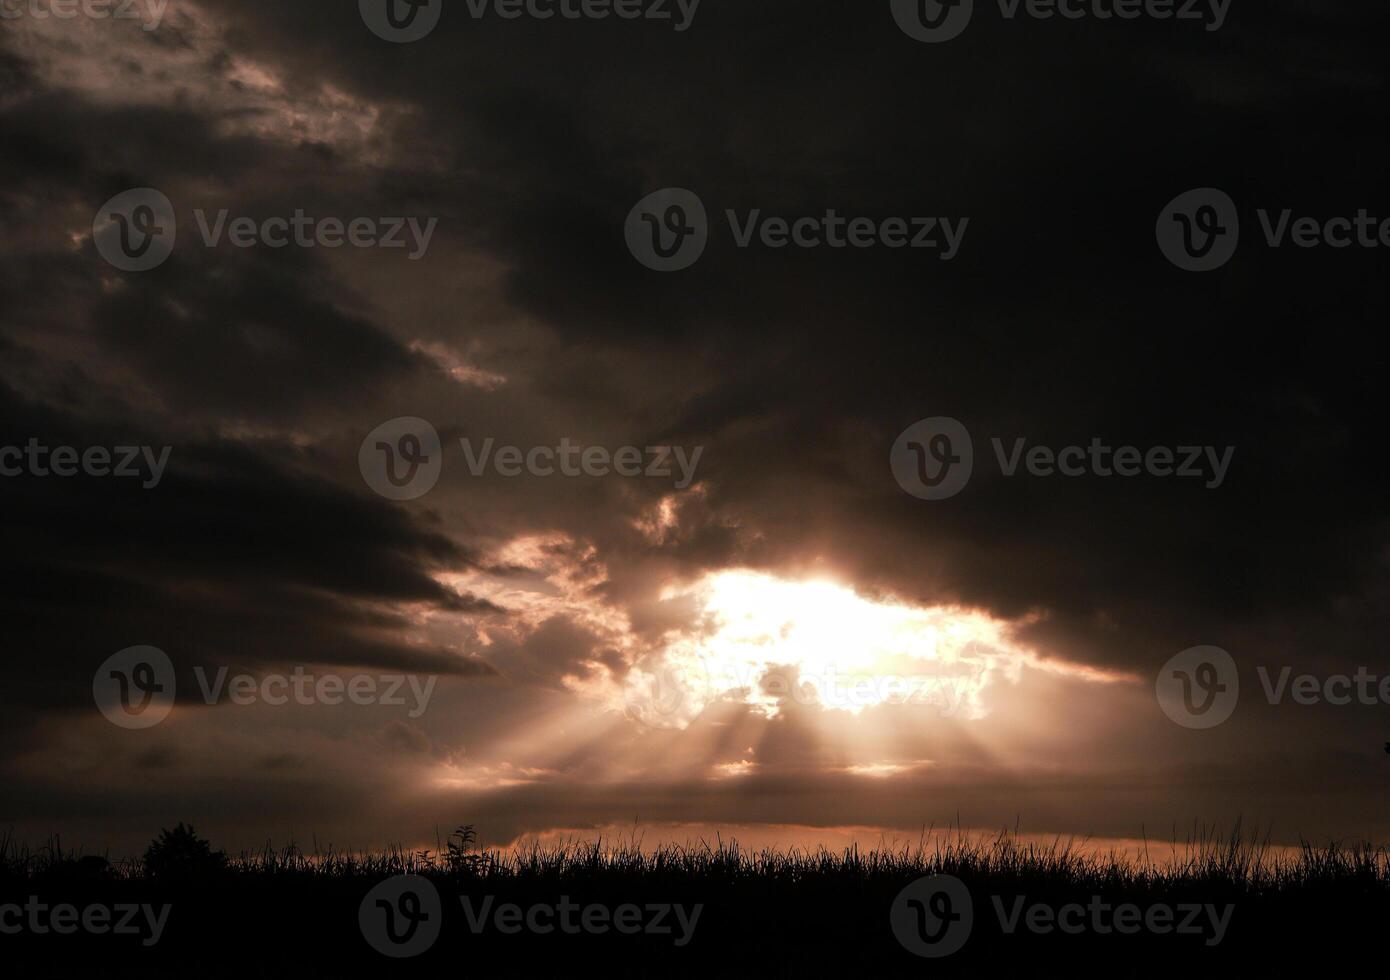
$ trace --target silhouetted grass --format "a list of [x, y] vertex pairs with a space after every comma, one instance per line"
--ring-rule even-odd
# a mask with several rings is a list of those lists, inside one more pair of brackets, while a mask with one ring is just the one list
[[[318, 976], [346, 964], [439, 974], [465, 962], [485, 976], [535, 976], [593, 959], [610, 976], [695, 975], [821, 976], [868, 969], [873, 976], [973, 975], [980, 970], [1041, 969], [1084, 975], [1156, 975], [1180, 970], [1196, 976], [1290, 968], [1331, 955], [1337, 944], [1375, 944], [1390, 908], [1390, 854], [1384, 847], [1331, 845], [1284, 851], [1238, 831], [1222, 836], [1198, 831], [1137, 857], [1092, 851], [1079, 841], [1029, 842], [1014, 835], [925, 834], [913, 844], [847, 850], [748, 849], [720, 840], [645, 848], [640, 838], [476, 851], [467, 838], [427, 851], [392, 848], [374, 855], [289, 846], [236, 855], [192, 873], [152, 871], [148, 861], [116, 860], [65, 851], [57, 840], [31, 851], [0, 837], [0, 905], [34, 895], [49, 903], [169, 903], [172, 911], [162, 939], [150, 947], [108, 936], [6, 935], [0, 944], [11, 957], [37, 958], [51, 976], [101, 965], [104, 975]], [[465, 926], [460, 897], [526, 906], [539, 903], [703, 905], [691, 942], [677, 948], [668, 936], [475, 932]], [[1230, 905], [1229, 927], [1217, 944], [1207, 935], [1005, 932], [995, 908], [1036, 904]], [[358, 906], [374, 885], [402, 874], [424, 876], [443, 897], [445, 929], [430, 951], [410, 960], [388, 960], [367, 945], [357, 924]], [[974, 926], [965, 947], [945, 959], [922, 959], [906, 951], [889, 925], [889, 909], [905, 885], [935, 874], [956, 877], [968, 887], [974, 903]]]

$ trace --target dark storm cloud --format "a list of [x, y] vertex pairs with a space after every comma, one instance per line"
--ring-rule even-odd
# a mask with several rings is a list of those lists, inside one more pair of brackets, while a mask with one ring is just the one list
[[[792, 572], [821, 556], [863, 588], [1041, 618], [1024, 635], [1044, 654], [1147, 676], [1176, 649], [1208, 641], [1299, 663], [1384, 663], [1385, 517], [1380, 395], [1387, 299], [1378, 253], [1248, 249], [1219, 277], [1179, 275], [1154, 248], [1153, 219], [1178, 191], [1213, 184], [1243, 204], [1325, 216], [1390, 206], [1370, 136], [1386, 124], [1381, 44], [1390, 13], [1241, 0], [1216, 36], [1176, 24], [1002, 22], [984, 16], [952, 44], [919, 46], [897, 31], [883, 4], [707, 0], [685, 34], [623, 24], [475, 20], [449, 13], [427, 41], [393, 47], [366, 31], [351, 4], [215, 1], [198, 7], [228, 27], [211, 42], [185, 19], [131, 43], [115, 62], [116, 93], [57, 78], [0, 42], [0, 213], [6, 221], [0, 444], [142, 440], [176, 448], [161, 492], [83, 483], [4, 481], [11, 638], [35, 659], [6, 666], [5, 699], [35, 710], [85, 701], [90, 669], [119, 646], [152, 641], [180, 664], [316, 662], [462, 674], [488, 669], [444, 645], [405, 644], [408, 607], [497, 617], [486, 601], [455, 595], [434, 576], [478, 566], [481, 543], [559, 529], [592, 544], [610, 579], [596, 588], [651, 641], [682, 616], [651, 601], [667, 577], [744, 564]], [[366, 496], [354, 468], [359, 437], [386, 417], [433, 413], [445, 439], [516, 431], [539, 442], [590, 425], [624, 440], [705, 446], [702, 494], [681, 503], [677, 525], [650, 539], [631, 527], [660, 489], [446, 479], [438, 497], [409, 510]], [[143, 183], [167, 189], [180, 209], [441, 216], [436, 252], [417, 267], [306, 253], [183, 247], [155, 273], [120, 276], [67, 239], [110, 194]], [[795, 780], [576, 797], [572, 786], [508, 789], [484, 811], [497, 826], [540, 829], [574, 806], [600, 822], [629, 807], [674, 818], [693, 795], [702, 818], [799, 820], [810, 800], [840, 799], [824, 822], [916, 822], [925, 790], [916, 782], [851, 801], [836, 777], [799, 772]], [[1216, 492], [1171, 480], [1003, 480], [987, 471], [995, 435], [1007, 443], [1235, 446], [1230, 479]], [[949, 264], [904, 251], [735, 249], [723, 213], [757, 208], [770, 215], [969, 216], [964, 248]], [[695, 189], [711, 212], [716, 237], [696, 267], [670, 276], [645, 271], [625, 249], [621, 224], [640, 196], [667, 185]], [[893, 438], [913, 420], [955, 416], [972, 432], [981, 469], [961, 497], [928, 504], [901, 493], [886, 465]], [[584, 624], [556, 618], [493, 654], [531, 684], [623, 668], [622, 658]], [[509, 382], [494, 392], [452, 386], [412, 342], [423, 339], [467, 348]], [[966, 772], [931, 798], [978, 797], [991, 816], [1039, 786], [969, 788]], [[1057, 828], [1106, 798], [1088, 773], [1073, 804], [1028, 796]], [[274, 68], [277, 94], [251, 102], [243, 60]], [[359, 112], [376, 120], [361, 142], [314, 124]], [[367, 813], [352, 789], [316, 777], [325, 800]], [[383, 739], [407, 752], [430, 744], [415, 728]], [[1111, 810], [1112, 831], [1131, 831], [1138, 806]], [[1363, 742], [1372, 724], [1359, 717], [1336, 735]], [[1292, 771], [1314, 774], [1326, 757], [1310, 751]], [[324, 82], [352, 103], [323, 111]], [[51, 812], [88, 807], [74, 794], [54, 799]], [[153, 83], [162, 99], [112, 97]], [[312, 818], [296, 788], [278, 803]], [[779, 804], [744, 805], [753, 787]]]
[[[327, 73], [360, 93], [387, 94], [423, 108], [456, 164], [455, 204], [475, 237], [512, 267], [506, 295], [574, 344], [641, 351], [654, 370], [649, 385], [681, 408], [665, 435], [708, 445], [714, 506], [756, 516], [764, 553], [708, 556], [779, 564], [803, 549], [808, 518], [843, 563], [925, 600], [946, 594], [1011, 615], [1047, 609], [1046, 648], [1111, 666], [1146, 667], [1176, 644], [1290, 608], [1314, 618], [1383, 575], [1382, 460], [1376, 452], [1380, 319], [1386, 299], [1373, 254], [1250, 253], [1227, 280], [1177, 277], [1153, 247], [1153, 217], [1178, 190], [1213, 183], [1247, 204], [1329, 214], [1379, 202], [1379, 175], [1359, 137], [1385, 120], [1373, 36], [1387, 15], [1279, 3], [1241, 6], [1215, 38], [1180, 23], [1006, 22], [983, 15], [951, 45], [913, 46], [875, 5], [764, 3], [703, 8], [695, 34], [643, 33], [638, 26], [482, 21], [448, 13], [430, 39], [404, 49], [381, 44], [350, 17], [225, 5], [267, 51]], [[881, 459], [900, 428], [936, 413], [961, 418], [985, 454], [992, 436], [1063, 446], [1100, 437], [1115, 444], [1236, 446], [1232, 479], [1219, 493], [1171, 482], [978, 480], [966, 496], [933, 510], [897, 492]], [[914, 253], [736, 250], [722, 219], [724, 208], [796, 216], [833, 207], [843, 215], [969, 215], [968, 245], [951, 265], [924, 261]], [[632, 262], [617, 231], [630, 206], [645, 192], [666, 184], [695, 188], [711, 211], [717, 236], [698, 266], [679, 275], [653, 275]], [[297, 39], [313, 34], [341, 54], [292, 54]], [[665, 370], [698, 351], [700, 374], [671, 380]], [[548, 389], [563, 391], [572, 365], [545, 365]], [[609, 412], [613, 402], [600, 385], [573, 395]], [[1306, 179], [1332, 162], [1338, 179], [1319, 190]]]
[[176, 404], [196, 406], [203, 411], [232, 411], [246, 416], [283, 418], [285, 412], [361, 397], [362, 389], [427, 367], [371, 323], [336, 308], [326, 295], [331, 287], [303, 258], [291, 254], [270, 259], [229, 249], [216, 257], [217, 276], [175, 265], [166, 269], [158, 282], [146, 281], [106, 299], [96, 310], [105, 342], [120, 350], [143, 376], [160, 378], [165, 396]]
[[169, 459], [158, 487], [147, 488], [138, 480], [22, 476], [4, 480], [8, 578], [4, 601], [8, 642], [37, 656], [6, 659], [4, 694], [11, 705], [90, 705], [89, 672], [117, 647], [149, 643], [168, 650], [192, 691], [192, 666], [252, 669], [278, 665], [325, 663], [464, 675], [490, 672], [485, 664], [442, 649], [401, 645], [407, 622], [394, 604], [406, 603], [453, 613], [497, 611], [487, 603], [443, 588], [428, 573], [433, 568], [466, 566], [472, 559], [444, 536], [412, 524], [397, 512], [280, 464], [253, 449], [183, 441], [179, 434], [90, 419], [75, 421], [33, 406], [0, 389], [3, 446], [75, 446], [170, 446]]

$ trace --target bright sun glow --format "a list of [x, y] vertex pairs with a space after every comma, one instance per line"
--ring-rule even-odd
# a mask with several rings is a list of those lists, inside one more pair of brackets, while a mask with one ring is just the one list
[[716, 700], [738, 700], [774, 716], [791, 702], [857, 713], [882, 704], [926, 704], [952, 716], [979, 717], [983, 712], [979, 697], [998, 670], [1014, 678], [1027, 655], [1009, 640], [1007, 625], [979, 612], [949, 607], [928, 608], [866, 599], [845, 586], [827, 581], [793, 581], [743, 570], [712, 573], [690, 587], [668, 589], [662, 599], [692, 601], [702, 614], [697, 630], [674, 637], [662, 652], [632, 671], [626, 693], [627, 709], [648, 721], [663, 720], [681, 727]]

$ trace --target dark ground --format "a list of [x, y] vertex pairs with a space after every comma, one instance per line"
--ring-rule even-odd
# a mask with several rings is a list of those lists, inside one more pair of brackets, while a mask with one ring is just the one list
[[[868, 976], [976, 976], [1024, 971], [1092, 976], [1288, 975], [1292, 969], [1325, 969], [1349, 956], [1374, 960], [1390, 907], [1390, 883], [1384, 851], [1309, 849], [1298, 859], [1277, 863], [1253, 844], [1189, 846], [1178, 865], [1160, 871], [1077, 854], [1063, 845], [1041, 850], [1003, 841], [948, 843], [914, 852], [828, 854], [744, 853], [731, 846], [647, 851], [579, 846], [518, 856], [482, 853], [307, 860], [297, 854], [267, 854], [199, 867], [102, 866], [101, 861], [8, 856], [0, 882], [0, 904], [24, 904], [30, 895], [47, 904], [144, 903], [172, 906], [160, 941], [145, 947], [142, 936], [5, 934], [0, 947], [19, 976], [325, 976], [376, 968], [427, 975], [541, 976], [581, 971], [617, 976], [819, 976], [860, 971]], [[1214, 945], [1203, 914], [1198, 935], [1003, 932], [992, 902], [995, 895], [1010, 909], [1021, 895], [1031, 904], [1110, 903], [1231, 906], [1229, 928]], [[491, 922], [480, 932], [471, 931], [460, 897], [475, 903], [561, 903], [704, 905], [688, 943], [679, 947], [680, 924], [672, 914], [670, 935], [502, 933]], [[442, 929], [430, 948], [413, 958], [391, 959], [371, 946], [358, 922], [359, 909], [371, 888], [403, 872], [421, 872], [442, 897]], [[889, 914], [902, 889], [925, 876], [953, 874], [972, 892], [973, 926], [959, 951], [937, 959], [913, 956], [896, 937]]]

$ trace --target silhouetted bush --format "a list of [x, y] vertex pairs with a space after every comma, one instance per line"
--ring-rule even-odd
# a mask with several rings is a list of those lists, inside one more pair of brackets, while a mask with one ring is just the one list
[[152, 841], [143, 856], [142, 863], [145, 873], [153, 877], [187, 877], [200, 876], [221, 871], [227, 867], [227, 857], [223, 851], [213, 851], [209, 842], [197, 836], [193, 827], [185, 826], [181, 821], [173, 830], [163, 829], [159, 837]]

